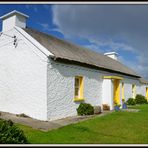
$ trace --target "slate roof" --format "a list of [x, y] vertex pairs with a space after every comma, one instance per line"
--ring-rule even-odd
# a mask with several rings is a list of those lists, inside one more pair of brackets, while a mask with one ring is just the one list
[[100, 68], [104, 70], [109, 70], [118, 73], [135, 77], [140, 78], [140, 77], [135, 71], [128, 67], [124, 65], [120, 62], [110, 58], [104, 55], [86, 48], [79, 46], [64, 40], [58, 38], [48, 34], [32, 29], [28, 28], [25, 28], [24, 30], [35, 39], [48, 50], [55, 56], [55, 60], [58, 59], [70, 61], [74, 61], [79, 63]]

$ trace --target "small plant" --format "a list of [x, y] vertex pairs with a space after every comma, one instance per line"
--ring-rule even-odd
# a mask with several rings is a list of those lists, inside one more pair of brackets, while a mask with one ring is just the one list
[[125, 101], [124, 97], [122, 100], [123, 104]]
[[28, 118], [30, 117], [25, 114], [23, 112], [22, 114], [18, 114], [15, 116], [20, 117]]
[[107, 104], [103, 104], [103, 110], [110, 110], [110, 106]]
[[129, 98], [126, 102], [127, 105], [135, 105], [136, 103], [134, 98]]
[[126, 99], [122, 99], [122, 104], [126, 104], [128, 103], [124, 100]]
[[146, 97], [140, 94], [137, 94], [135, 99], [135, 103], [138, 104], [147, 104], [148, 103]]
[[114, 102], [114, 108], [116, 111], [120, 110], [120, 108], [121, 104], [119, 104], [116, 102]]
[[81, 116], [86, 115], [93, 115], [94, 113], [94, 107], [90, 104], [84, 103], [80, 103], [79, 108], [78, 106], [77, 111], [78, 115], [83, 115]]
[[27, 139], [24, 134], [22, 130], [15, 126], [11, 120], [6, 121], [2, 119], [0, 119], [0, 144], [24, 144], [28, 143]]
[[127, 102], [126, 104], [125, 99], [122, 99], [122, 109], [127, 109]]
[[127, 102], [126, 104], [124, 97], [122, 100], [122, 109], [127, 109]]
[[118, 104], [118, 103], [115, 99], [114, 101], [114, 106], [117, 106]]

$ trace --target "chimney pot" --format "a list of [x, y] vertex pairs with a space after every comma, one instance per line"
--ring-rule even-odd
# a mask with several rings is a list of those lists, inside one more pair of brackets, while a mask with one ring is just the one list
[[103, 55], [105, 55], [115, 60], [118, 60], [118, 53], [114, 52], [108, 52]]
[[16, 26], [22, 28], [26, 28], [26, 21], [29, 16], [26, 15], [22, 13], [15, 10], [11, 12], [4, 15], [0, 17], [1, 20], [2, 18], [2, 32], [4, 32], [12, 29]]

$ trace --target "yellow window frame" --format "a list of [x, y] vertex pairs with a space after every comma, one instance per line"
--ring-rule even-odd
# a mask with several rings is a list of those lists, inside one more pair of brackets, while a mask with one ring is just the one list
[[76, 94], [76, 87], [74, 84], [74, 101], [80, 101], [84, 100], [83, 96], [84, 84], [84, 80], [83, 76], [75, 76], [75, 82], [76, 84], [76, 79], [80, 80], [79, 81], [79, 83], [78, 90], [79, 88], [78, 93], [78, 97]]

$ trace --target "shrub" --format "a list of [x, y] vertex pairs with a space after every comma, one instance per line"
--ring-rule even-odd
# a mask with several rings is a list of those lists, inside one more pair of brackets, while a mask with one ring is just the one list
[[140, 94], [137, 94], [135, 99], [135, 103], [138, 104], [147, 104], [147, 100], [146, 97]]
[[94, 113], [94, 107], [90, 104], [84, 103], [80, 103], [79, 108], [78, 106], [77, 111], [78, 115], [93, 115]]
[[15, 126], [11, 120], [6, 121], [2, 119], [0, 119], [0, 144], [24, 144], [28, 143], [28, 142], [22, 130]]
[[135, 105], [136, 103], [134, 98], [129, 98], [126, 102], [127, 105]]

